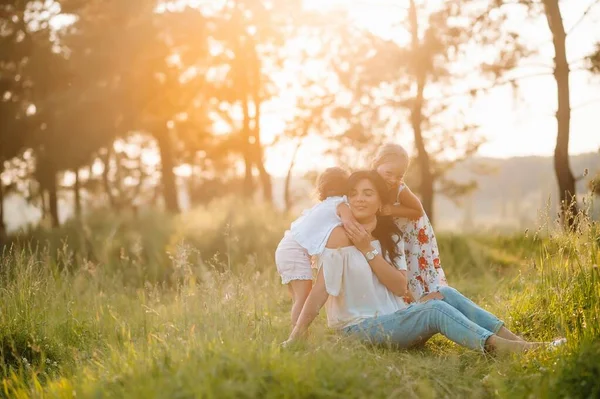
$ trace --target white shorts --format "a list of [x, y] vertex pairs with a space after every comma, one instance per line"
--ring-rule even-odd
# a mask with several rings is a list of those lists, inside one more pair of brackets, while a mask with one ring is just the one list
[[300, 246], [293, 238], [290, 232], [286, 231], [284, 237], [279, 244], [275, 253], [275, 259], [277, 268], [282, 280], [282, 284], [287, 284], [293, 280], [312, 280], [311, 258], [306, 249]]

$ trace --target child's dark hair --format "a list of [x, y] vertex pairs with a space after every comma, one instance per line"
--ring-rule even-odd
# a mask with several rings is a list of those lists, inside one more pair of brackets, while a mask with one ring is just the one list
[[[375, 229], [372, 233], [373, 237], [379, 241], [381, 245], [384, 257], [387, 257], [391, 262], [395, 261], [397, 257], [405, 255], [399, 253], [397, 249], [397, 244], [401, 237], [401, 232], [391, 216], [385, 216], [377, 213], [377, 224]], [[348, 192], [362, 180], [367, 179], [374, 185], [383, 205], [391, 203], [388, 187], [384, 179], [374, 170], [365, 170], [352, 173], [348, 179], [347, 188]]]
[[322, 201], [329, 197], [336, 196], [342, 196], [346, 194], [347, 183], [349, 175], [347, 171], [339, 167], [330, 167], [320, 174], [317, 180], [317, 189], [320, 201]]

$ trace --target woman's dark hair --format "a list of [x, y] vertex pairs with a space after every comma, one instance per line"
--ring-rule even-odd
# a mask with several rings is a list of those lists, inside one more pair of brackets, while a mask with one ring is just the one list
[[[401, 232], [391, 216], [385, 216], [377, 213], [377, 224], [375, 229], [371, 235], [380, 242], [383, 253], [382, 255], [391, 261], [395, 261], [397, 257], [404, 255], [397, 252], [397, 243], [401, 238]], [[384, 179], [375, 170], [364, 170], [352, 173], [348, 179], [347, 184], [347, 193], [362, 180], [367, 179], [373, 184], [380, 198], [383, 205], [392, 203], [388, 187]]]

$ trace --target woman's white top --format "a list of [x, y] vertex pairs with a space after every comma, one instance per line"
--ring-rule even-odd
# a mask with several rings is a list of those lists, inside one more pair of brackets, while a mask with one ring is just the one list
[[299, 245], [306, 249], [310, 256], [319, 254], [323, 251], [331, 233], [335, 227], [342, 225], [341, 220], [337, 212], [337, 207], [342, 203], [347, 203], [346, 196], [333, 196], [326, 199], [309, 209], [304, 211], [300, 217], [292, 223], [290, 230], [293, 237]]
[[[322, 269], [326, 288], [329, 297], [325, 305], [327, 314], [328, 324], [331, 328], [342, 329], [360, 323], [366, 319], [382, 315], [387, 315], [406, 308], [407, 304], [401, 297], [397, 297], [380, 282], [372, 270], [364, 255], [353, 246], [336, 249], [325, 248], [317, 260], [317, 266]], [[398, 250], [399, 256], [392, 262], [386, 259], [393, 266], [400, 270], [407, 270], [407, 265], [405, 260], [402, 240], [398, 240]], [[381, 247], [379, 241], [375, 241], [371, 244], [381, 253]]]

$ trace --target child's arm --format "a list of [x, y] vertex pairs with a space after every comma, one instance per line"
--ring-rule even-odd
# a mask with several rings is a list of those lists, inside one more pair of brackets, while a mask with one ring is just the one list
[[355, 219], [350, 208], [349, 204], [345, 202], [341, 202], [337, 207], [337, 213], [341, 220], [344, 228], [347, 231], [357, 235], [362, 233], [364, 231], [364, 227]]
[[394, 217], [411, 219], [416, 220], [425, 215], [423, 207], [417, 196], [406, 186], [399, 194], [398, 199], [399, 203], [394, 205], [388, 206], [384, 209], [384, 213]]

